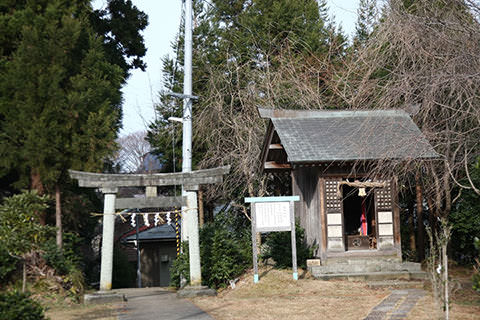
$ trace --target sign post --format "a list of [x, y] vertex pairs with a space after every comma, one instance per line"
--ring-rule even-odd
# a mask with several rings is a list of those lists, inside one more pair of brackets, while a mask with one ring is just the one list
[[254, 270], [254, 283], [259, 282], [258, 269], [257, 245], [256, 232], [268, 232], [291, 231], [292, 257], [293, 279], [298, 280], [296, 249], [295, 224], [294, 207], [294, 201], [299, 201], [299, 196], [285, 196], [283, 197], [255, 197], [245, 198], [245, 203], [251, 203], [252, 235], [253, 262]]

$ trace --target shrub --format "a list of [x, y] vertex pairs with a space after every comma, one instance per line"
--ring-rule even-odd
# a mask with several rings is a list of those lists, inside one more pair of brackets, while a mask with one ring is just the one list
[[480, 239], [476, 237], [475, 237], [474, 241], [474, 245], [479, 255], [475, 260], [476, 265], [474, 266], [475, 272], [472, 279], [473, 285], [474, 286], [472, 286], [475, 291], [480, 292]]
[[170, 271], [170, 285], [179, 288], [181, 285], [181, 281], [182, 275], [186, 279], [187, 283], [190, 281], [189, 272], [189, 259], [188, 242], [186, 241], [182, 243], [182, 252], [176, 258], [173, 262]]
[[18, 260], [11, 256], [6, 249], [2, 246], [0, 241], [0, 283], [5, 283], [8, 279], [11, 274], [16, 268], [16, 267]]
[[39, 303], [29, 298], [28, 294], [24, 294], [16, 291], [12, 291], [10, 292], [0, 293], [0, 319], [17, 320], [40, 320], [45, 319], [44, 313], [42, 308]]
[[[292, 267], [292, 255], [291, 236], [291, 232], [273, 232], [267, 235], [265, 243], [265, 249], [260, 258], [265, 261], [271, 258], [275, 261], [275, 266], [279, 268], [287, 268]], [[296, 239], [297, 261], [297, 267], [306, 268], [306, 260], [312, 257], [315, 248], [307, 246], [304, 235], [304, 229], [297, 224], [296, 225]]]
[[61, 250], [57, 247], [55, 238], [50, 238], [40, 247], [43, 252], [42, 256], [45, 260], [47, 264], [56, 270], [59, 275], [66, 275], [71, 271], [75, 271], [80, 267], [81, 261], [81, 255], [75, 251], [75, 249], [81, 241], [79, 237], [72, 233], [64, 233], [63, 249]]
[[79, 237], [72, 233], [64, 233], [63, 249], [61, 250], [57, 247], [55, 238], [48, 239], [41, 247], [42, 257], [45, 261], [47, 265], [55, 269], [56, 274], [61, 276], [61, 286], [71, 295], [78, 300], [80, 294], [82, 294], [84, 290], [84, 285], [85, 281], [83, 273], [80, 268], [81, 258], [79, 254], [75, 252], [75, 249], [81, 241]]
[[[251, 265], [252, 258], [251, 254], [251, 235], [249, 222], [242, 216], [233, 211], [221, 212], [216, 215], [213, 222], [206, 223], [200, 230], [200, 249], [202, 273], [202, 283], [214, 288], [223, 287], [227, 285], [229, 280], [232, 280], [237, 277], [247, 268]], [[183, 243], [183, 252], [174, 262], [171, 268], [171, 284], [176, 287], [180, 287], [180, 279], [182, 275], [189, 281], [189, 273], [188, 242]]]
[[38, 223], [38, 212], [41, 212], [47, 208], [48, 197], [44, 196], [40, 196], [34, 192], [23, 192], [23, 193], [6, 198], [0, 206], [0, 242], [2, 247], [12, 255], [21, 256], [33, 250], [37, 249], [48, 237], [52, 233], [53, 229], [49, 227], [43, 226]]
[[231, 212], [217, 214], [213, 223], [208, 223], [203, 226], [200, 236], [201, 244], [202, 272], [202, 277], [205, 284], [211, 287], [217, 288], [226, 286], [230, 280], [232, 280], [242, 274], [244, 270], [250, 266], [252, 261], [251, 235], [250, 228], [242, 219], [238, 219], [238, 216], [233, 216]]

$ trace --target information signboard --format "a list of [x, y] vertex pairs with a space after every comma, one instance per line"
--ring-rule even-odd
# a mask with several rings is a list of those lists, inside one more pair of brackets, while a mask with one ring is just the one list
[[260, 202], [258, 203], [254, 203], [251, 205], [255, 206], [255, 214], [256, 228], [257, 232], [285, 231], [291, 231], [290, 212], [290, 202]]
[[254, 281], [256, 284], [259, 280], [258, 271], [256, 233], [261, 232], [291, 231], [292, 257], [293, 277], [296, 281], [298, 279], [296, 249], [295, 228], [294, 201], [299, 201], [299, 196], [287, 196], [285, 197], [259, 197], [245, 198], [245, 203], [251, 203], [252, 231], [252, 245], [253, 253], [254, 275]]

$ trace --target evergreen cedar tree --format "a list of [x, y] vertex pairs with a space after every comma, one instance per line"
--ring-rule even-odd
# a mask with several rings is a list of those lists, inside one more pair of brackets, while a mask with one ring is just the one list
[[[120, 89], [125, 82], [131, 69], [146, 67], [142, 59], [146, 51], [140, 32], [147, 26], [147, 16], [132, 5], [131, 0], [110, 0], [105, 9], [93, 11], [89, 0], [64, 1], [56, 0], [43, 0], [25, 1], [7, 0], [0, 3], [0, 105], [0, 175], [14, 177], [14, 187], [35, 189], [41, 194], [54, 192], [59, 199], [61, 189], [68, 181], [66, 175], [68, 169], [95, 171], [102, 170], [105, 159], [116, 150], [115, 142], [122, 118], [122, 98]], [[57, 214], [61, 216], [60, 205], [57, 201]], [[45, 223], [45, 217], [41, 216], [41, 223]]]

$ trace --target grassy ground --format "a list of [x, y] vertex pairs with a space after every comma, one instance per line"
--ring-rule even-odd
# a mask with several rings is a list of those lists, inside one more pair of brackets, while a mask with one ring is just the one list
[[46, 316], [52, 320], [116, 320], [118, 313], [118, 305], [113, 304], [103, 305], [82, 305], [64, 306], [54, 306], [47, 310]]
[[[258, 284], [253, 283], [253, 274], [248, 274], [241, 278], [234, 289], [226, 289], [219, 293], [217, 297], [206, 297], [193, 299], [194, 303], [218, 320], [237, 319], [286, 319], [290, 320], [299, 319], [349, 319], [364, 319], [372, 308], [383, 300], [390, 293], [390, 289], [370, 289], [365, 282], [333, 281], [323, 281], [311, 279], [307, 276], [297, 281], [292, 280], [290, 272], [271, 269], [264, 269]], [[480, 319], [480, 294], [476, 293], [466, 284], [460, 288], [454, 289], [451, 319]], [[409, 314], [409, 319], [435, 319], [435, 306], [432, 297], [430, 293], [426, 297], [422, 298], [416, 306]]]

